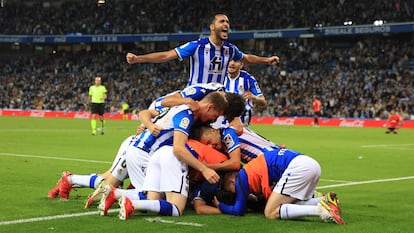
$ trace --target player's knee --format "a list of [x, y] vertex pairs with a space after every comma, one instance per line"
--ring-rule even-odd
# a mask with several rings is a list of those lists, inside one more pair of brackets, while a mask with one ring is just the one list
[[274, 209], [269, 208], [265, 208], [264, 213], [265, 217], [268, 219], [275, 220], [280, 218], [279, 213], [279, 208], [281, 207], [276, 207], [278, 208], [272, 208]]

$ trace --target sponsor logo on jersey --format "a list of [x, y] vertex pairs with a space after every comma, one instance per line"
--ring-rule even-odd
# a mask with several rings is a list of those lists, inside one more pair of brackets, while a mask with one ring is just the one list
[[196, 93], [196, 89], [194, 88], [190, 88], [186, 90], [185, 91], [185, 95], [187, 96], [192, 95]]
[[190, 122], [188, 118], [184, 117], [186, 118], [181, 119], [181, 121], [179, 125], [181, 128], [187, 128], [188, 127]]
[[232, 148], [230, 147], [234, 146], [235, 143], [233, 139], [230, 134], [228, 134], [224, 136], [224, 142], [227, 148]]
[[259, 95], [261, 92], [261, 90], [257, 82], [254, 83], [256, 89]]

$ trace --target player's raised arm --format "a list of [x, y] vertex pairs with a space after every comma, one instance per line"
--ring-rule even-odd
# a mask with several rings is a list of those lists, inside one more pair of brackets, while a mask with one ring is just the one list
[[126, 58], [128, 64], [143, 63], [161, 63], [169, 61], [178, 58], [178, 55], [174, 49], [166, 51], [152, 53], [141, 55], [136, 55], [132, 53], [127, 53]]
[[278, 64], [279, 62], [279, 58], [278, 56], [264, 57], [251, 54], [244, 54], [242, 58], [242, 61], [247, 64], [267, 64], [271, 65]]

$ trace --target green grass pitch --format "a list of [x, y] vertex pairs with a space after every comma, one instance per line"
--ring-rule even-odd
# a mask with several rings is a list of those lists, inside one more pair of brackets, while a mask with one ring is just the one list
[[151, 222], [146, 220], [157, 215], [137, 213], [125, 222], [117, 219], [117, 212], [112, 212], [106, 217], [97, 216], [96, 208], [83, 209], [85, 199], [92, 190], [85, 188], [72, 191], [69, 201], [47, 198], [47, 191], [54, 186], [62, 171], [67, 170], [77, 174], [101, 173], [109, 168], [121, 142], [128, 136], [133, 134], [139, 122], [135, 121], [107, 120], [105, 135], [91, 136], [89, 119], [57, 119], [14, 117], [0, 117], [0, 185], [0, 232], [185, 232], [297, 232], [345, 232], [360, 233], [375, 232], [413, 232], [414, 226], [414, 129], [402, 129], [398, 135], [386, 135], [383, 128], [359, 128], [252, 125], [253, 130], [273, 141], [313, 157], [319, 162], [322, 168], [322, 175], [318, 190], [323, 192], [335, 191], [340, 199], [345, 225], [326, 224], [317, 218], [308, 217], [303, 219], [287, 221], [276, 221], [266, 220], [262, 214], [248, 214], [242, 217], [223, 215], [199, 216], [189, 209], [180, 217], [161, 217], [164, 222]]

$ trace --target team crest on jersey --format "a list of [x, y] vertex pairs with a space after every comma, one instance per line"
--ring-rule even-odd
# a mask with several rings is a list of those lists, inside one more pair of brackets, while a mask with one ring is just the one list
[[189, 89], [185, 91], [185, 93], [188, 97], [188, 95], [192, 95], [196, 93], [196, 89], [194, 88], [189, 88]]
[[179, 125], [181, 128], [187, 128], [189, 126], [189, 122], [190, 122], [188, 118], [184, 117], [186, 118], [181, 119], [181, 121]]
[[228, 134], [226, 136], [225, 134], [224, 141], [224, 142], [227, 148], [231, 148], [235, 143], [232, 137]]
[[229, 54], [229, 49], [227, 47], [224, 51], [224, 54], [227, 55]]
[[239, 85], [238, 89], [240, 93], [244, 91], [243, 85]]

